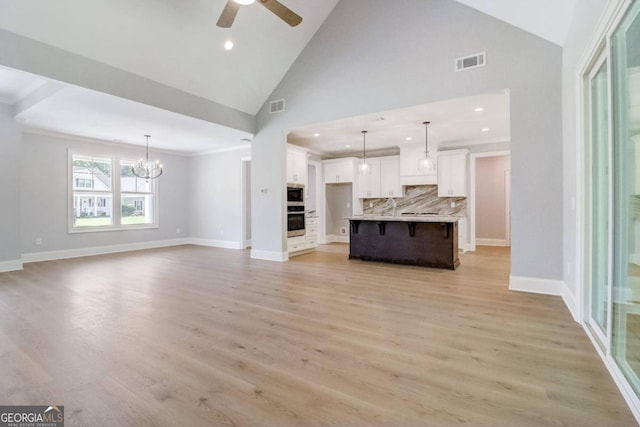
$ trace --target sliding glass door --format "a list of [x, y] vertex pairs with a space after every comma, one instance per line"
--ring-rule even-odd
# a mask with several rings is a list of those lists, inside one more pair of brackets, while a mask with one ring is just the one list
[[592, 68], [589, 78], [590, 134], [590, 140], [587, 152], [590, 160], [590, 208], [588, 225], [591, 251], [588, 262], [590, 266], [590, 273], [587, 277], [590, 289], [588, 293], [588, 314], [587, 323], [603, 350], [607, 349], [610, 327], [609, 315], [610, 265], [610, 250], [611, 232], [609, 219], [611, 215], [610, 203], [611, 185], [611, 178], [609, 172], [611, 168], [611, 147], [609, 135], [609, 86], [608, 57], [607, 53], [603, 52]]
[[635, 1], [616, 30], [611, 40], [612, 47], [613, 93], [613, 189], [613, 262], [612, 293], [613, 299], [613, 327], [611, 351], [616, 363], [636, 393], [640, 395], [640, 195], [640, 1]]

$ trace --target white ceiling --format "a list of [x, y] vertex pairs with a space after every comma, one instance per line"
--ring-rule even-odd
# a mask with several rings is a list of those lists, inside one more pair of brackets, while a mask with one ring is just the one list
[[576, 0], [461, 0], [457, 1], [496, 18], [504, 21], [556, 44], [563, 47], [572, 21]]
[[[304, 18], [299, 26], [291, 28], [259, 4], [241, 7], [232, 29], [217, 28], [215, 23], [227, 0], [60, 0], [44, 2], [40, 0], [0, 0], [0, 28], [67, 50], [251, 114], [255, 114], [339, 0], [280, 0]], [[17, 118], [28, 126], [112, 141], [143, 144], [142, 134], [152, 133], [152, 146], [181, 152], [196, 153], [235, 147], [251, 136], [246, 133], [93, 91], [66, 86], [22, 111]], [[423, 106], [405, 110], [403, 118], [396, 118], [393, 112], [346, 120], [327, 125], [298, 129], [290, 135], [292, 142], [327, 153], [345, 154], [345, 144], [361, 147], [361, 128], [369, 127], [368, 146], [397, 146], [404, 137], [413, 135], [414, 141], [425, 137], [420, 124], [426, 118], [432, 121], [433, 140], [444, 144], [488, 142], [508, 139], [508, 97], [490, 93], [484, 103], [496, 107], [480, 116], [460, 117], [475, 100], [444, 101], [436, 110]], [[457, 0], [462, 3], [558, 44], [564, 44], [576, 0]], [[0, 102], [15, 104], [45, 84], [47, 79], [0, 67]], [[234, 40], [235, 48], [229, 53], [222, 48], [227, 39]], [[477, 135], [478, 126], [492, 128], [491, 132]], [[308, 132], [319, 132], [324, 135], [318, 139], [310, 139]], [[375, 117], [385, 116], [385, 122], [375, 122]], [[340, 137], [337, 128], [346, 134]]]
[[[506, 90], [498, 93], [491, 93], [443, 101], [390, 111], [366, 115], [308, 126], [291, 131], [288, 136], [288, 142], [311, 150], [328, 157], [341, 157], [362, 154], [363, 138], [361, 131], [367, 129], [366, 142], [367, 150], [381, 150], [414, 142], [425, 143], [425, 134], [424, 121], [430, 121], [429, 130], [429, 147], [466, 146], [498, 142], [510, 142], [509, 94]], [[484, 108], [481, 112], [473, 111], [477, 108]], [[484, 127], [490, 130], [483, 131]]]
[[0, 67], [0, 102], [8, 104], [13, 104], [22, 99], [43, 85], [46, 81], [45, 79], [25, 73]]
[[[290, 27], [257, 2], [241, 8], [231, 29], [216, 27], [216, 22], [227, 0], [58, 0], [52, 1], [30, 0], [1, 0], [0, 5], [0, 28], [22, 35], [113, 66], [251, 114], [255, 115], [339, 0], [280, 0], [303, 18], [303, 22], [295, 27]], [[228, 39], [234, 40], [235, 48], [231, 51], [224, 51], [223, 44]]]

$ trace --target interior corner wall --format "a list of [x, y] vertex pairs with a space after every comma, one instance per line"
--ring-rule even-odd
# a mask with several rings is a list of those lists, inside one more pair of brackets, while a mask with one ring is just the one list
[[[283, 186], [284, 176], [274, 175], [268, 161], [283, 166], [285, 154], [282, 141], [273, 137], [280, 132], [311, 124], [482, 93], [510, 90], [510, 113], [512, 170], [512, 275], [556, 280], [562, 278], [562, 100], [561, 95], [562, 49], [556, 45], [455, 1], [447, 0], [404, 0], [401, 7], [389, 7], [389, 0], [350, 0], [339, 2], [259, 112], [252, 153], [253, 179], [271, 187]], [[270, 247], [284, 235], [280, 217], [275, 219], [273, 213], [282, 211], [283, 195], [262, 202], [258, 212], [270, 212], [262, 218], [254, 218], [253, 248]], [[486, 66], [459, 72], [454, 71], [455, 58], [486, 51]], [[268, 101], [281, 98], [286, 100], [286, 112], [269, 115]]]
[[[69, 213], [68, 196], [68, 149], [81, 154], [104, 155], [108, 156], [116, 154], [134, 160], [139, 158], [144, 148], [85, 139], [25, 132], [22, 135], [22, 155], [17, 174], [21, 180], [20, 190], [22, 195], [19, 212], [22, 221], [20, 229], [21, 251], [25, 254], [142, 243], [186, 238], [188, 234], [188, 206], [187, 159], [182, 156], [150, 151], [150, 156], [161, 160], [164, 166], [164, 172], [158, 183], [158, 213], [159, 227], [151, 229], [78, 233], [68, 233], [68, 217]], [[36, 245], [35, 238], [42, 238], [42, 244]]]
[[242, 149], [224, 152], [189, 157], [189, 185], [191, 196], [189, 211], [190, 237], [196, 239], [204, 240], [214, 245], [234, 247], [241, 247], [241, 238], [242, 217], [241, 213], [242, 197], [242, 159], [251, 155], [249, 147]]
[[562, 147], [563, 155], [563, 221], [565, 225], [563, 232], [563, 257], [565, 261], [563, 277], [564, 282], [570, 291], [575, 295], [578, 289], [576, 269], [580, 267], [575, 262], [581, 249], [576, 246], [578, 213], [583, 208], [576, 205], [579, 184], [577, 166], [578, 157], [577, 146], [580, 142], [577, 135], [577, 130], [579, 125], [577, 99], [579, 63], [585, 54], [585, 50], [592, 37], [601, 16], [609, 0], [577, 0], [573, 19], [563, 51], [562, 66], [563, 143]]
[[2, 209], [0, 209], [0, 263], [14, 261], [19, 263], [21, 259], [20, 240], [20, 202], [21, 198], [20, 183], [21, 131], [14, 119], [12, 106], [0, 102], [0, 198]]

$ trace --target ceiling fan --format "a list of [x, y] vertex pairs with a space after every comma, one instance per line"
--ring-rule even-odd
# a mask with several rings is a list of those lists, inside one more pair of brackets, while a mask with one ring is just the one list
[[[260, 4], [269, 10], [292, 27], [296, 26], [302, 22], [302, 18], [277, 0], [257, 0]], [[237, 13], [241, 5], [247, 5], [251, 4], [256, 0], [228, 0], [218, 20], [216, 25], [223, 28], [231, 28]]]

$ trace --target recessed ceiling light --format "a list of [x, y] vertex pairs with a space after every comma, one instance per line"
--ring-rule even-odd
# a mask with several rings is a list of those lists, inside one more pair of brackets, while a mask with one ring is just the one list
[[351, 148], [351, 145], [345, 145], [345, 148]]
[[490, 131], [490, 128], [486, 127], [481, 129], [482, 132], [486, 132]]
[[476, 112], [480, 112], [484, 111], [484, 108], [482, 107], [478, 107], [473, 110]]
[[318, 133], [314, 133], [313, 135], [314, 137], [318, 137], [321, 135]]
[[233, 0], [237, 3], [241, 5], [247, 5], [251, 4], [256, 0]]
[[224, 46], [225, 50], [229, 51], [233, 49], [234, 45], [234, 44], [231, 40], [227, 40], [224, 44]]
[[406, 141], [410, 141], [414, 138], [410, 137], [406, 137], [405, 139]]

